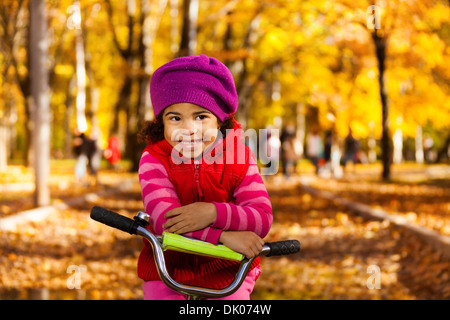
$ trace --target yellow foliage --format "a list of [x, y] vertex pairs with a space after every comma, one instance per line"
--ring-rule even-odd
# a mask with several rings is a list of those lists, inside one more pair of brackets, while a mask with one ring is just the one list
[[[301, 103], [309, 110], [317, 110], [319, 124], [322, 129], [334, 128], [339, 136], [345, 136], [350, 126], [358, 138], [365, 138], [372, 134], [377, 138], [381, 138], [381, 108], [378, 66], [371, 30], [368, 26], [370, 16], [369, 3], [363, 0], [269, 1], [200, 1], [197, 23], [197, 54], [206, 53], [228, 62], [238, 85], [247, 84], [252, 89], [238, 91], [244, 96], [242, 108], [248, 108], [248, 123], [263, 128], [277, 116], [296, 117], [295, 105]], [[385, 77], [390, 113], [391, 131], [401, 127], [405, 136], [415, 136], [417, 125], [431, 124], [433, 128], [444, 129], [450, 126], [450, 59], [449, 21], [450, 9], [445, 2], [427, 0], [408, 2], [398, 0], [380, 2], [381, 29], [376, 32], [386, 38], [387, 52]], [[129, 20], [133, 31], [132, 50], [138, 50], [141, 39], [137, 36], [143, 29], [140, 17], [142, 11], [141, 2], [135, 0], [136, 8], [131, 21], [127, 5], [133, 2], [114, 0], [103, 2], [92, 0], [82, 2], [83, 35], [88, 66], [91, 70], [88, 80], [88, 89], [94, 86], [100, 93], [97, 111], [99, 126], [106, 136], [112, 125], [121, 87], [126, 76], [132, 76], [134, 81], [131, 97], [131, 115], [136, 116], [138, 97], [137, 83], [145, 72], [137, 59], [124, 60], [113, 40], [113, 29], [120, 48], [125, 49], [130, 37]], [[69, 92], [69, 82], [75, 75], [74, 31], [67, 28], [68, 8], [74, 1], [49, 1], [49, 66], [53, 67], [52, 100], [56, 132], [63, 132], [64, 107], [68, 97], [76, 94], [76, 90]], [[151, 66], [153, 70], [172, 59], [181, 40], [183, 1], [179, 1], [175, 19], [169, 2], [161, 15], [154, 41], [151, 45]], [[13, 65], [4, 51], [0, 55], [0, 83], [16, 96], [14, 100], [18, 113], [18, 132], [22, 135], [26, 97], [21, 96], [16, 76], [24, 80], [29, 74], [27, 61], [28, 51], [23, 33], [17, 33], [13, 52], [17, 63]], [[275, 82], [280, 84], [280, 98], [273, 102], [270, 91]], [[7, 0], [4, 6], [12, 16], [17, 9], [17, 2]], [[26, 26], [25, 16], [18, 15], [22, 22], [7, 27], [13, 30], [16, 25], [21, 28]], [[0, 26], [1, 40], [10, 40], [10, 35]], [[229, 38], [227, 51], [224, 42], [228, 31]], [[128, 121], [120, 114], [122, 125]], [[111, 2], [111, 11], [106, 10]], [[88, 113], [91, 102], [88, 98]]]

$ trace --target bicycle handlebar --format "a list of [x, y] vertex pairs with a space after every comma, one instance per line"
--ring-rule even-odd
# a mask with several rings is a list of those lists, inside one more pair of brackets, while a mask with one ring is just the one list
[[139, 225], [137, 222], [129, 218], [114, 212], [101, 207], [96, 206], [91, 209], [90, 217], [94, 220], [109, 226], [131, 234], [137, 234], [137, 229]]
[[269, 243], [265, 243], [265, 245], [269, 247], [270, 249], [269, 253], [265, 255], [268, 257], [273, 256], [275, 256], [293, 254], [298, 253], [300, 250], [300, 242], [296, 240], [283, 240], [285, 241], [281, 241]]
[[[134, 220], [114, 212], [101, 207], [96, 206], [91, 209], [90, 217], [94, 220], [109, 226], [134, 235], [139, 235], [148, 240], [151, 244], [158, 273], [162, 281], [170, 288], [187, 295], [197, 297], [220, 298], [234, 293], [240, 286], [244, 280], [252, 264], [256, 257], [250, 259], [244, 258], [241, 262], [240, 266], [232, 283], [223, 289], [211, 289], [181, 284], [172, 279], [167, 270], [165, 263], [164, 251], [158, 238], [145, 227], [149, 223], [142, 220], [136, 216]], [[294, 254], [300, 251], [300, 242], [296, 240], [287, 240], [277, 242], [265, 243], [259, 256], [270, 256]]]

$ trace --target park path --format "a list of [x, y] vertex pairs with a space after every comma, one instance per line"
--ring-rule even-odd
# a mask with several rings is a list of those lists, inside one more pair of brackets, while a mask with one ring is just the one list
[[[343, 205], [309, 192], [295, 179], [288, 180], [278, 177], [267, 183], [274, 210], [274, 223], [267, 240], [299, 239], [302, 244], [302, 252], [295, 256], [262, 258], [262, 273], [254, 290], [253, 299], [450, 299], [449, 260], [432, 246], [414, 233], [385, 220], [379, 221], [360, 216]], [[89, 210], [96, 204], [132, 217], [142, 206], [139, 186], [136, 180], [123, 187], [123, 181], [118, 174], [116, 180], [109, 185], [110, 191], [116, 186], [116, 192], [93, 193], [83, 201], [53, 211], [40, 221], [23, 222], [18, 230], [0, 231], [0, 299], [142, 299], [141, 282], [136, 276], [136, 264], [143, 240], [111, 229], [89, 219]], [[68, 289], [73, 270], [80, 270], [80, 289]]]
[[273, 241], [285, 239], [298, 239], [302, 244], [301, 254], [296, 257], [268, 258], [263, 259], [262, 267], [264, 272], [255, 289], [254, 298], [269, 299], [450, 299], [450, 260], [428, 242], [411, 230], [396, 225], [387, 220], [374, 220], [361, 215], [331, 198], [317, 197], [317, 192], [311, 193], [311, 188], [304, 188], [302, 184], [281, 182], [269, 187], [272, 201], [274, 205], [274, 223], [268, 238]]

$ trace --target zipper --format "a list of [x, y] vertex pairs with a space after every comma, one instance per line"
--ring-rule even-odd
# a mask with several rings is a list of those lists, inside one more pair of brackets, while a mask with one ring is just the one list
[[197, 188], [197, 190], [199, 198], [198, 200], [201, 200], [199, 199], [203, 198], [203, 194], [200, 185], [200, 170], [199, 166], [200, 166], [198, 162], [194, 162], [194, 175], [195, 181]]

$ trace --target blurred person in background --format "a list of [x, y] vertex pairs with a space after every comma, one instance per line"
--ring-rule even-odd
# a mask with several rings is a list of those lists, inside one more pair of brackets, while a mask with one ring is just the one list
[[108, 143], [107, 147], [104, 151], [104, 155], [105, 159], [107, 159], [109, 163], [111, 168], [116, 169], [119, 167], [121, 159], [120, 143], [119, 139], [115, 136], [113, 135], [108, 139]]
[[357, 156], [359, 148], [359, 142], [353, 137], [351, 128], [349, 128], [349, 132], [344, 141], [344, 155], [342, 160], [342, 164], [345, 171], [346, 166], [349, 161], [353, 163], [353, 169], [355, 169], [355, 165], [357, 162]]
[[291, 126], [287, 126], [283, 131], [280, 139], [281, 141], [281, 157], [283, 168], [283, 172], [286, 178], [289, 178], [295, 171], [297, 161], [299, 157], [296, 151], [295, 144], [296, 137], [295, 134], [295, 127]]
[[[73, 151], [77, 159], [75, 166], [75, 181], [78, 183], [83, 183], [87, 186], [91, 185], [89, 184], [97, 185], [97, 175], [100, 163], [100, 157], [99, 150], [95, 136], [93, 136], [93, 139], [88, 138], [84, 132], [80, 132], [77, 128], [74, 130]], [[89, 171], [89, 176], [86, 176], [87, 168]]]
[[319, 172], [319, 159], [322, 157], [323, 153], [323, 143], [320, 136], [318, 132], [319, 131], [317, 127], [314, 127], [308, 135], [307, 138], [307, 156], [310, 161], [311, 161], [315, 168], [315, 173], [318, 174]]

